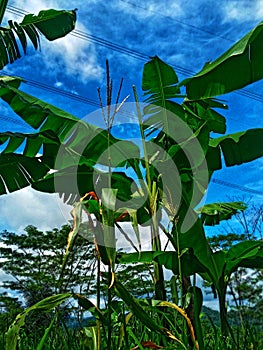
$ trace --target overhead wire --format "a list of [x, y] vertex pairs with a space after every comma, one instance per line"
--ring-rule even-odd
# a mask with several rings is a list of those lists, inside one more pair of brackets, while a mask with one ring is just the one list
[[14, 124], [24, 126], [26, 125], [26, 123], [22, 121], [12, 117], [8, 116], [3, 116], [1, 115], [0, 119], [4, 121], [11, 122]]
[[[121, 53], [140, 60], [145, 62], [149, 60], [150, 56], [150, 55], [122, 46], [107, 40], [88, 33], [84, 32], [80, 30], [74, 30], [68, 34], [72, 36], [74, 36], [80, 39], [92, 42], [101, 46], [109, 48], [114, 51]], [[178, 70], [177, 71], [183, 75], [188, 76], [186, 75], [191, 75], [193, 72], [188, 69], [182, 67], [177, 65], [173, 65], [173, 67]], [[23, 10], [20, 10], [18, 13], [16, 8], [12, 6], [8, 6], [7, 11], [20, 16]], [[28, 14], [26, 10], [23, 15]]]
[[145, 11], [150, 12], [159, 17], [162, 17], [171, 20], [172, 22], [176, 22], [183, 26], [185, 26], [193, 29], [196, 31], [202, 32], [208, 34], [213, 37], [217, 37], [221, 39], [223, 39], [230, 42], [233, 42], [233, 40], [225, 36], [219, 35], [216, 33], [208, 30], [204, 28], [201, 28], [189, 23], [184, 22], [175, 17], [173, 17], [170, 15], [164, 15], [160, 12], [155, 11], [151, 9], [147, 9], [147, 8], [140, 5], [131, 1], [123, 0], [118, 0], [129, 5], [133, 7], [141, 9]]
[[[105, 39], [83, 32], [79, 30], [75, 30], [70, 34], [83, 40], [87, 40], [111, 49], [118, 52], [140, 60], [144, 62], [148, 61], [150, 57], [150, 55], [133, 50], [135, 49], [130, 49], [126, 47], [122, 46], [119, 45]], [[193, 72], [186, 68], [173, 64], [170, 65], [178, 71], [176, 72], [178, 72], [185, 76], [191, 75]]]
[[[80, 39], [89, 41], [99, 45], [140, 60], [145, 61], [149, 60], [149, 55], [140, 52], [117, 44], [107, 40], [87, 33], [80, 30], [74, 30], [69, 34]], [[25, 79], [25, 82], [29, 85], [36, 87], [65, 96], [72, 99], [98, 107], [99, 103], [93, 100], [88, 99], [82, 96], [71, 93], [64, 90], [53, 87], [49, 85], [37, 82], [31, 79]], [[241, 191], [258, 195], [263, 195], [263, 193], [243, 186], [231, 183], [218, 179], [212, 179], [212, 182], [216, 183], [216, 184], [237, 189]], [[245, 89], [240, 90], [235, 92], [235, 93], [251, 99], [255, 100], [259, 102], [263, 102], [263, 96]], [[11, 13], [19, 16], [23, 16], [30, 13], [26, 11], [21, 9], [14, 6], [7, 6], [7, 11]], [[194, 72], [186, 68], [182, 67], [178, 65], [170, 65], [174, 68], [180, 73], [185, 76], [196, 74]], [[183, 22], [176, 19], [172, 19], [183, 25], [191, 27], [196, 30], [204, 32], [210, 35], [216, 35], [213, 33], [208, 31], [192, 25]], [[146, 9], [142, 7], [129, 1], [121, 0], [121, 1], [144, 9]], [[226, 40], [232, 41], [228, 38], [217, 35], [215, 36], [222, 38]]]
[[[63, 96], [67, 97], [71, 99], [97, 107], [101, 106], [100, 105], [99, 102], [74, 93], [64, 90], [57, 88], [47, 84], [41, 83], [31, 79], [25, 77], [21, 77], [24, 83], [28, 85], [42, 89]], [[2, 70], [3, 73], [8, 76], [14, 76], [4, 70]]]
[[240, 191], [256, 195], [263, 196], [263, 192], [261, 191], [256, 190], [240, 185], [232, 183], [216, 178], [215, 178], [210, 181], [216, 184], [220, 185], [234, 189], [236, 189]]
[[[107, 40], [79, 30], [75, 30], [68, 34], [83, 40], [89, 41], [99, 45], [129, 56], [142, 61], [148, 61], [150, 57], [148, 54], [137, 51], [112, 42]], [[252, 92], [246, 89], [241, 89], [233, 93], [249, 98], [262, 103], [263, 103], [263, 95]], [[173, 64], [169, 64], [179, 73], [186, 77], [191, 76], [196, 74], [195, 72], [187, 68]], [[29, 12], [13, 6], [8, 6], [7, 11], [19, 16], [23, 16], [29, 13]], [[199, 28], [198, 27], [179, 21], [179, 22], [184, 24], [184, 25], [193, 27], [195, 29]], [[209, 34], [214, 35], [213, 33], [200, 28], [199, 30]], [[132, 3], [122, 0], [120, 0], [126, 3]], [[224, 39], [228, 40], [227, 38], [223, 37]]]

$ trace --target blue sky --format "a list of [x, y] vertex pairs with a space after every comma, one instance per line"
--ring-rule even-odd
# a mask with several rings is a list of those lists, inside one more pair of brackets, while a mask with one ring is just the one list
[[[112, 75], [116, 88], [121, 77], [124, 77], [123, 97], [132, 93], [132, 85], [135, 84], [140, 95], [143, 65], [148, 56], [158, 55], [161, 59], [175, 67], [180, 80], [200, 70], [204, 63], [215, 59], [263, 19], [263, 0], [245, 1], [221, 1], [220, 6], [214, 1], [148, 1], [144, 3], [133, 0], [114, 0], [107, 2], [95, 0], [87, 1], [67, 1], [66, 6], [65, 1], [53, 0], [30, 1], [10, 0], [5, 19], [23, 20], [17, 13], [26, 12], [37, 13], [42, 9], [52, 8], [61, 9], [78, 9], [77, 13], [78, 19], [75, 33], [52, 43], [42, 40], [42, 49], [39, 53], [29, 49], [29, 54], [12, 65], [5, 67], [4, 72], [20, 76], [29, 81], [39, 82], [72, 94], [79, 99], [86, 98], [86, 103], [37, 88], [28, 83], [22, 85], [22, 89], [81, 118], [96, 110], [98, 101], [97, 86], [104, 88], [105, 76], [105, 59], [109, 58]], [[227, 119], [228, 133], [262, 126], [261, 117], [263, 110], [262, 81], [246, 88], [245, 96], [240, 92], [222, 96], [230, 109], [224, 113]], [[252, 163], [224, 169], [215, 174], [215, 178], [260, 192], [262, 187], [261, 171], [263, 166], [262, 158]], [[8, 219], [9, 203], [15, 202], [15, 197], [20, 195], [29, 208], [37, 203], [43, 203], [41, 195], [34, 193], [29, 189], [25, 189], [19, 194], [2, 196], [0, 214], [3, 227], [9, 227], [14, 230], [22, 228], [30, 218], [32, 222], [31, 209], [21, 213], [20, 220]], [[31, 131], [24, 122], [12, 113], [8, 107], [1, 102], [1, 130], [24, 131]], [[213, 183], [208, 192], [207, 201], [226, 200], [226, 196], [241, 196], [247, 192]], [[64, 218], [56, 214], [47, 224], [40, 221], [40, 225], [53, 226]], [[35, 209], [34, 224], [39, 223], [39, 218]], [[53, 202], [50, 196], [42, 195], [45, 200]], [[260, 201], [263, 196], [255, 194], [255, 200]], [[128, 49], [128, 54], [122, 52]], [[253, 94], [248, 98], [248, 92]]]
[[[160, 2], [153, 0], [144, 3], [133, 0], [112, 0], [108, 2], [93, 0], [87, 2], [81, 1], [66, 1], [54, 0], [10, 0], [5, 19], [23, 20], [19, 13], [37, 13], [42, 9], [52, 8], [61, 9], [71, 9], [78, 8], [76, 32], [54, 42], [48, 42], [43, 39], [41, 53], [30, 49], [29, 54], [13, 64], [5, 67], [4, 72], [22, 77], [30, 82], [22, 85], [22, 89], [81, 118], [96, 110], [98, 102], [97, 87], [105, 88], [105, 59], [109, 59], [112, 77], [117, 90], [120, 79], [124, 77], [123, 97], [132, 93], [132, 84], [136, 85], [138, 91], [141, 96], [141, 83], [143, 66], [148, 57], [157, 55], [166, 62], [174, 66], [180, 80], [199, 71], [205, 63], [215, 59], [249, 31], [263, 19], [263, 1], [220, 1], [220, 7], [216, 1], [185, 1], [181, 0]], [[53, 196], [36, 193], [27, 188], [18, 193], [0, 197], [0, 207], [1, 227], [21, 231], [29, 222], [46, 229], [62, 224], [65, 215], [54, 209], [47, 220], [43, 221], [42, 211], [48, 202], [50, 208], [57, 208], [57, 203], [53, 204]], [[227, 119], [227, 132], [235, 132], [262, 126], [261, 118], [263, 110], [262, 82], [258, 82], [247, 88], [245, 93], [234, 93], [223, 96], [230, 109], [223, 113]], [[214, 183], [210, 186], [206, 201], [225, 201], [227, 196], [240, 196], [246, 194], [245, 187], [263, 193], [261, 172], [263, 165], [263, 161], [260, 159], [248, 164], [224, 169], [217, 172], [213, 178], [241, 186], [244, 191]], [[8, 107], [1, 102], [1, 129], [15, 131], [31, 131], [22, 120], [12, 113]], [[71, 94], [78, 99], [69, 98], [31, 85], [32, 81], [45, 84], [50, 88], [56, 88]], [[25, 209], [20, 210], [16, 218], [9, 214], [15, 207], [17, 196], [23, 200]], [[253, 194], [256, 201], [261, 201], [262, 195]], [[253, 94], [248, 97], [248, 91]], [[81, 101], [84, 96], [85, 102]]]
[[[98, 102], [97, 87], [105, 88], [105, 59], [109, 59], [112, 76], [116, 89], [121, 78], [125, 78], [122, 97], [132, 93], [132, 84], [136, 85], [140, 97], [143, 66], [149, 56], [158, 55], [162, 60], [174, 66], [180, 80], [199, 71], [206, 62], [214, 60], [261, 21], [263, 17], [263, 0], [218, 1], [210, 0], [168, 0], [164, 1], [152, 0], [145, 2], [133, 0], [113, 0], [109, 1], [95, 0], [86, 1], [38, 0], [10, 0], [5, 19], [23, 20], [17, 12], [37, 13], [42, 9], [52, 8], [61, 9], [71, 9], [78, 8], [76, 32], [52, 43], [42, 40], [42, 49], [39, 53], [30, 48], [29, 55], [4, 68], [4, 73], [20, 76], [32, 83], [39, 82], [72, 94], [75, 100], [28, 84], [23, 84], [22, 89], [81, 118], [96, 110]], [[0, 228], [21, 232], [26, 225], [31, 224], [46, 230], [65, 223], [65, 211], [54, 195], [44, 195], [27, 188], [17, 193], [0, 196]], [[230, 110], [223, 113], [227, 119], [227, 129], [229, 133], [262, 126], [263, 107], [262, 82], [258, 82], [246, 88], [246, 92], [229, 94], [223, 97]], [[207, 201], [226, 201], [228, 196], [241, 196], [247, 193], [245, 187], [262, 194], [253, 194], [255, 201], [260, 202], [263, 198], [262, 181], [263, 159], [251, 163], [221, 170], [214, 177], [239, 186], [243, 191], [213, 183], [208, 192]], [[12, 131], [31, 132], [25, 123], [12, 113], [6, 105], [0, 102], [0, 115], [1, 131]], [[85, 97], [85, 103], [80, 100]]]
[[[39, 82], [72, 94], [78, 98], [85, 98], [93, 104], [76, 100], [34, 87], [28, 83], [21, 86], [24, 90], [81, 118], [98, 108], [97, 86], [104, 88], [105, 76], [105, 59], [109, 59], [112, 77], [117, 89], [120, 78], [124, 77], [123, 97], [132, 93], [132, 84], [136, 85], [139, 95], [141, 83], [143, 66], [149, 56], [158, 55], [161, 59], [175, 67], [180, 80], [200, 70], [205, 63], [215, 59], [249, 31], [263, 19], [263, 0], [245, 1], [220, 1], [220, 7], [216, 1], [185, 1], [181, 0], [160, 2], [156, 0], [141, 2], [133, 0], [112, 0], [107, 2], [95, 0], [87, 1], [66, 1], [54, 0], [30, 0], [26, 1], [10, 0], [5, 19], [23, 20], [17, 13], [26, 12], [37, 13], [42, 9], [52, 8], [61, 9], [71, 9], [78, 8], [76, 32], [52, 43], [42, 40], [42, 49], [40, 53], [29, 49], [29, 54], [12, 65], [5, 67], [4, 72], [20, 76], [29, 81]], [[262, 82], [258, 82], [246, 88], [245, 96], [239, 93], [234, 93], [223, 96], [230, 109], [224, 113], [227, 119], [228, 133], [262, 126], [261, 118], [263, 110]], [[221, 170], [215, 174], [215, 178], [260, 192], [262, 187], [261, 171], [263, 166], [262, 158], [252, 163]], [[22, 229], [30, 218], [32, 222], [31, 210], [22, 211], [20, 220], [8, 219], [9, 206], [18, 194], [1, 197], [1, 227], [9, 227], [15, 230]], [[7, 106], [1, 102], [1, 130], [30, 131], [23, 121], [14, 115]], [[207, 201], [225, 201], [227, 196], [241, 196], [247, 192], [213, 183], [208, 192]], [[34, 193], [29, 189], [25, 189], [19, 194], [29, 208], [42, 207], [43, 197], [51, 206], [52, 198]], [[34, 224], [48, 227], [60, 224], [64, 217], [57, 214], [47, 222], [43, 223], [34, 209]], [[260, 201], [263, 197], [255, 194], [255, 200]], [[251, 98], [247, 97], [248, 91], [253, 93]]]

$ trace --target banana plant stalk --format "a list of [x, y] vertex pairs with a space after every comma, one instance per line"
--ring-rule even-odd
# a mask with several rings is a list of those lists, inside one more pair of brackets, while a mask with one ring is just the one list
[[[135, 86], [133, 86], [133, 91], [136, 103], [136, 107], [140, 129], [142, 143], [143, 147], [145, 164], [146, 172], [146, 179], [148, 192], [149, 204], [149, 209], [151, 216], [151, 243], [153, 251], [162, 251], [159, 232], [159, 228], [157, 216], [157, 205], [159, 190], [155, 181], [152, 181], [150, 171], [150, 166], [145, 137], [143, 127], [143, 122], [141, 113], [139, 103], [137, 92]], [[165, 287], [164, 278], [163, 267], [158, 263], [154, 261], [154, 275], [155, 297], [156, 299], [166, 301], [166, 291]]]

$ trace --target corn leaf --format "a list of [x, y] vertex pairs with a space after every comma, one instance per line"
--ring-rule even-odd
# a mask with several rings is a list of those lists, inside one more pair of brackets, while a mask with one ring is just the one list
[[56, 295], [46, 298], [35, 304], [18, 315], [17, 316], [15, 320], [11, 325], [8, 330], [6, 334], [6, 350], [16, 350], [17, 348], [17, 342], [19, 338], [19, 332], [21, 328], [25, 323], [25, 319], [28, 314], [29, 313], [34, 310], [39, 310], [48, 311], [58, 306], [63, 302], [72, 297], [72, 293], [67, 293], [65, 294], [60, 294]]

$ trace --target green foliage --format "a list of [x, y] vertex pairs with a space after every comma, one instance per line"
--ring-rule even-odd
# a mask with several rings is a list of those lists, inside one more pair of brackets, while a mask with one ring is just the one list
[[249, 162], [262, 156], [261, 149], [257, 146], [262, 139], [263, 131], [262, 127], [257, 129], [252, 129], [245, 131], [232, 134], [211, 140], [209, 144], [215, 154], [215, 150], [220, 153], [219, 148], [223, 154], [226, 166], [230, 166], [239, 165], [244, 163]]
[[3, 15], [4, 17], [5, 12], [8, 2], [8, 0], [2, 0], [0, 4], [0, 23], [2, 23]]
[[14, 320], [18, 313], [22, 312], [23, 310], [21, 303], [18, 299], [19, 298], [10, 297], [7, 292], [3, 292], [5, 293], [0, 294], [0, 310], [1, 308], [0, 317], [0, 334], [5, 334], [8, 329], [9, 326], [13, 320]]
[[[94, 287], [92, 281], [94, 278], [93, 266], [95, 261], [91, 237], [89, 232], [85, 233], [85, 238], [78, 236], [74, 248], [70, 252], [67, 261], [67, 266], [64, 271], [63, 279], [59, 281], [59, 277], [61, 273], [61, 266], [66, 248], [68, 236], [70, 231], [70, 226], [66, 225], [59, 229], [55, 229], [51, 231], [42, 232], [33, 226], [28, 226], [23, 234], [19, 235], [6, 231], [1, 234], [1, 243], [0, 254], [1, 258], [0, 267], [7, 275], [11, 275], [15, 278], [4, 281], [4, 287], [10, 289], [22, 292], [28, 307], [44, 298], [60, 291], [66, 292], [74, 288], [78, 290], [82, 289], [87, 293], [94, 293]], [[85, 226], [82, 225], [81, 230], [85, 230]]]
[[[226, 295], [231, 275], [241, 267], [263, 268], [263, 241], [246, 241], [236, 243], [226, 250], [213, 251], [205, 234], [204, 225], [214, 225], [233, 216], [245, 209], [245, 204], [238, 202], [208, 204], [196, 210], [214, 171], [222, 168], [222, 156], [227, 166], [231, 166], [251, 161], [262, 156], [263, 150], [259, 146], [263, 129], [254, 129], [215, 138], [210, 137], [212, 132], [224, 134], [226, 130], [226, 119], [215, 110], [228, 108], [213, 97], [242, 87], [263, 77], [262, 63], [262, 23], [213, 63], [207, 64], [200, 73], [180, 83], [174, 69], [155, 56], [144, 66], [142, 86], [148, 105], [141, 112], [136, 88], [134, 92], [144, 154], [141, 160], [139, 147], [134, 142], [118, 140], [111, 135], [112, 123], [116, 110], [112, 114], [109, 107], [105, 116], [106, 130], [99, 129], [61, 110], [19, 90], [20, 80], [0, 78], [0, 97], [30, 126], [36, 130], [35, 134], [1, 133], [0, 141], [4, 146], [0, 158], [0, 170], [3, 194], [5, 188], [14, 191], [30, 184], [37, 190], [51, 193], [57, 191], [69, 203], [79, 200], [75, 205], [73, 227], [70, 232], [65, 256], [59, 255], [61, 270], [56, 269], [59, 264], [45, 261], [45, 266], [55, 269], [55, 278], [51, 281], [41, 273], [34, 275], [38, 280], [48, 282], [60, 292], [66, 292], [70, 286], [74, 289], [78, 274], [70, 273], [74, 258], [79, 256], [78, 243], [81, 233], [82, 211], [87, 214], [88, 233], [94, 236], [97, 268], [96, 285], [97, 307], [85, 296], [95, 289], [84, 290], [75, 296], [81, 307], [92, 312], [96, 322], [84, 330], [84, 342], [98, 348], [102, 344], [109, 349], [134, 346], [141, 348], [146, 343], [153, 342], [167, 348], [180, 344], [181, 348], [209, 349], [200, 321], [200, 313], [203, 300], [201, 290], [192, 284], [189, 276], [198, 274], [214, 287], [219, 299], [221, 334], [213, 325], [214, 339], [211, 346], [215, 349], [226, 347], [241, 348], [239, 338], [227, 320]], [[149, 293], [152, 300], [138, 300], [133, 296], [137, 292], [128, 289], [128, 283], [122, 280], [126, 265], [118, 271], [118, 264], [152, 264], [154, 295]], [[29, 283], [32, 275], [10, 264], [10, 254], [18, 261], [26, 257], [28, 261], [35, 262], [37, 255], [26, 250], [34, 244], [42, 243], [39, 233], [35, 232], [26, 246], [27, 237], [23, 237], [21, 252], [3, 246], [2, 251], [9, 258], [6, 271], [20, 273]], [[11, 349], [17, 341], [18, 334], [28, 312], [34, 309], [50, 309], [70, 297], [72, 293], [49, 297], [31, 307], [19, 316], [8, 332], [7, 346]], [[139, 246], [136, 253], [120, 254], [116, 252], [115, 228], [120, 226], [125, 237], [129, 237], [118, 223], [122, 219], [130, 222], [135, 231]], [[132, 167], [137, 177], [135, 193], [138, 197], [148, 196], [141, 208], [135, 211], [130, 208], [119, 208], [117, 198], [125, 202], [135, 198], [131, 190], [132, 179], [127, 176], [127, 167]], [[150, 252], [141, 252], [139, 224], [145, 223], [149, 218], [152, 248]], [[59, 35], [52, 29], [55, 11], [38, 14], [44, 22], [35, 23], [41, 32], [46, 24], [49, 29], [45, 34], [51, 40]], [[176, 303], [166, 301], [163, 266], [173, 272], [171, 296]], [[179, 181], [161, 181], [169, 169], [171, 159], [178, 169]], [[72, 29], [67, 12], [58, 14], [67, 32]], [[164, 250], [159, 234], [162, 229], [172, 247], [172, 251]], [[111, 81], [107, 62], [107, 108], [111, 101]], [[52, 331], [52, 322], [39, 344], [40, 348], [47, 341], [46, 335]], [[95, 194], [94, 179], [102, 179], [101, 186]], [[36, 18], [29, 15], [22, 23], [25, 27]], [[100, 299], [105, 292], [106, 309], [100, 308]], [[12, 240], [18, 244], [17, 237], [7, 235], [8, 245]], [[186, 96], [180, 96], [180, 86], [186, 86]], [[163, 224], [162, 215], [165, 211], [169, 219], [168, 223]], [[107, 171], [99, 171], [97, 165], [106, 165]], [[86, 263], [80, 268], [82, 273], [90, 267]], [[138, 285], [140, 295], [148, 290]], [[25, 140], [27, 144], [19, 155], [20, 147]], [[101, 273], [103, 262], [107, 267], [107, 272]], [[20, 160], [15, 164], [9, 160], [15, 157]], [[180, 187], [181, 200], [176, 202]], [[45, 245], [45, 253], [53, 248]], [[180, 292], [177, 298], [176, 280]], [[164, 152], [156, 152], [156, 145]], [[110, 146], [114, 146], [114, 152], [109, 152]], [[37, 154], [43, 145], [42, 155]], [[107, 156], [99, 158], [104, 151]], [[24, 168], [30, 176], [26, 178]], [[92, 214], [97, 221], [94, 225]], [[57, 170], [50, 174], [49, 169]], [[252, 346], [257, 342], [251, 339]], [[10, 164], [6, 170], [7, 159]], [[131, 322], [137, 326], [132, 329]], [[73, 182], [75, 175], [78, 183]], [[103, 240], [98, 241], [99, 234]]]
[[135, 315], [137, 317], [138, 317], [143, 324], [150, 329], [155, 332], [163, 332], [163, 329], [150, 318], [146, 312], [140, 305], [139, 303], [128, 291], [120, 282], [115, 279], [114, 283], [114, 287], [116, 288], [118, 294], [125, 303], [129, 308]]
[[211, 226], [217, 225], [218, 224], [222, 221], [231, 219], [232, 216], [237, 214], [240, 211], [242, 211], [246, 209], [246, 205], [243, 204], [245, 203], [239, 202], [230, 202], [226, 203], [217, 203], [207, 204], [197, 209], [197, 213], [201, 215], [201, 219], [204, 225]]
[[[19, 43], [22, 47], [25, 55], [27, 52], [28, 41], [31, 42], [36, 50], [40, 47], [40, 34], [44, 35], [47, 40], [51, 41], [63, 37], [75, 28], [76, 16], [76, 11], [60, 11], [51, 9], [49, 10], [42, 11], [37, 15], [30, 14], [26, 15], [21, 23], [10, 21], [8, 22], [9, 26], [1, 27], [0, 32], [0, 54], [1, 58], [0, 61], [0, 70], [9, 63], [12, 63], [21, 57], [21, 53], [18, 44]], [[0, 20], [2, 20], [8, 1], [1, 1], [0, 14]]]
[[31, 184], [35, 181], [42, 178], [49, 171], [49, 167], [45, 164], [41, 163], [39, 159], [35, 158], [28, 157], [20, 154], [11, 153], [11, 154], [1, 154], [0, 171], [1, 176], [0, 181], [0, 194], [6, 194], [7, 192], [11, 192], [16, 191], [22, 188], [26, 187]]
[[[242, 233], [237, 234], [231, 233], [221, 234], [208, 238], [210, 244], [214, 250], [223, 249], [226, 253], [234, 246], [238, 247], [243, 245], [244, 251], [247, 246], [247, 242], [251, 245], [255, 247], [255, 256], [248, 259], [243, 259], [240, 262], [240, 267], [233, 272], [229, 278], [228, 287], [226, 291], [228, 301], [228, 317], [230, 324], [245, 328], [248, 324], [260, 331], [261, 327], [262, 313], [260, 303], [262, 292], [262, 271], [256, 268], [257, 266], [262, 268], [262, 248], [258, 249], [255, 241], [255, 237], [261, 234], [261, 214], [262, 208], [254, 205], [250, 203], [249, 208], [238, 214], [237, 213], [235, 226], [230, 222], [225, 228], [226, 232], [234, 231], [238, 232], [240, 226]], [[234, 248], [231, 254], [233, 261], [241, 257], [236, 256], [237, 252]], [[253, 270], [247, 268], [251, 266]], [[257, 312], [254, 311], [257, 307]]]
[[[56, 134], [59, 140], [68, 133], [79, 119], [64, 111], [52, 105], [48, 105], [44, 102], [22, 91], [18, 90], [21, 80], [17, 78], [11, 78], [1, 77], [1, 85], [0, 94], [2, 99], [9, 104], [12, 109], [29, 125], [33, 128], [38, 130], [41, 125], [40, 132], [51, 130]], [[86, 131], [92, 128], [91, 132], [95, 130], [91, 126], [87, 126]], [[37, 111], [37, 118], [33, 117]]]
[[76, 10], [71, 11], [67, 11], [63, 10], [61, 11], [50, 9], [51, 10], [39, 11], [41, 12], [37, 15], [30, 14], [26, 15], [21, 23], [22, 28], [27, 31], [28, 26], [35, 26], [48, 40], [52, 41], [61, 37], [63, 37], [69, 33], [75, 28], [76, 16]]
[[192, 77], [182, 82], [181, 85], [185, 85], [187, 90], [187, 94], [190, 99], [203, 99], [220, 95], [242, 88], [258, 80], [263, 78], [263, 74], [261, 66], [262, 56], [262, 36], [263, 24], [262, 22], [236, 43], [232, 47], [213, 62], [206, 63], [202, 70]]
[[15, 320], [9, 328], [9, 329], [6, 335], [6, 349], [9, 350], [15, 350], [17, 347], [17, 342], [19, 338], [19, 333], [20, 329], [25, 323], [25, 319], [28, 313], [29, 313], [34, 310], [50, 310], [58, 306], [63, 302], [69, 298], [73, 295], [68, 293], [66, 294], [57, 294], [57, 295], [46, 298], [35, 304], [22, 313], [17, 316]]

